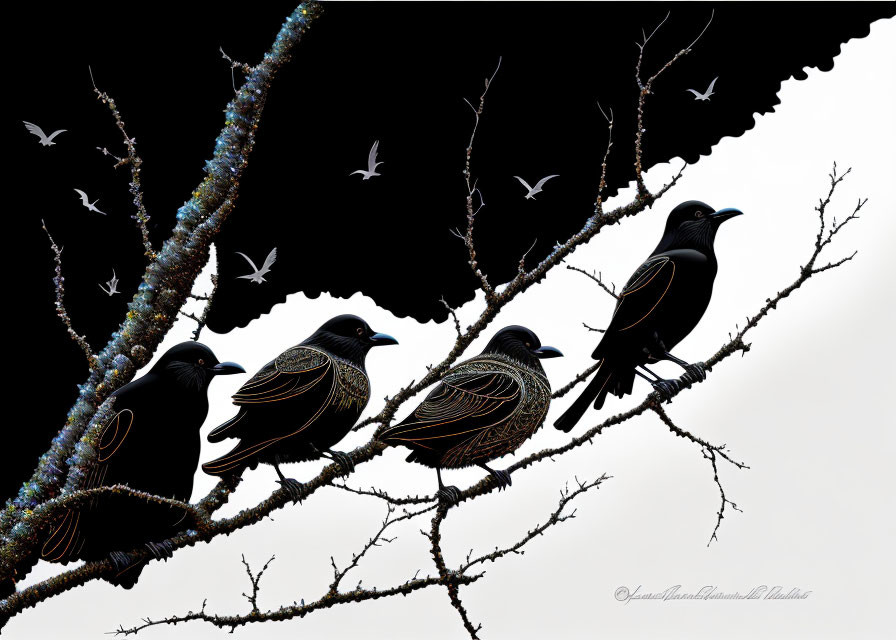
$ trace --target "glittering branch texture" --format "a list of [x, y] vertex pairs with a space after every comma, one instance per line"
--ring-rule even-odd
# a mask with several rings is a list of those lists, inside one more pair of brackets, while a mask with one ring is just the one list
[[[34, 537], [31, 527], [23, 520], [30, 510], [61, 493], [68, 469], [68, 461], [79, 439], [103, 402], [111, 393], [131, 380], [136, 369], [146, 364], [176, 319], [197, 275], [208, 259], [209, 245], [233, 209], [236, 200], [240, 178], [254, 144], [256, 130], [271, 83], [277, 71], [289, 58], [292, 50], [319, 11], [317, 3], [302, 3], [287, 17], [270, 49], [259, 64], [248, 69], [245, 80], [226, 109], [225, 125], [217, 139], [212, 157], [205, 165], [206, 176], [177, 214], [177, 222], [170, 237], [154, 255], [132, 300], [125, 318], [101, 352], [93, 356], [85, 340], [74, 332], [62, 305], [61, 249], [57, 250], [57, 309], [69, 332], [85, 351], [91, 364], [89, 377], [79, 388], [79, 396], [69, 413], [65, 425], [53, 441], [51, 449], [43, 455], [32, 478], [23, 484], [16, 498], [8, 502], [0, 517], [0, 580], [8, 580], [14, 565], [23, 563], [23, 558], [12, 553], [22, 541]], [[134, 167], [133, 143], [128, 142], [129, 162]], [[112, 102], [113, 114], [118, 112]]]
[[[470, 552], [464, 561], [449, 563], [443, 550], [442, 523], [469, 502], [500, 488], [491, 474], [459, 492], [457, 503], [449, 504], [431, 496], [394, 497], [379, 488], [356, 489], [342, 479], [352, 474], [336, 463], [328, 465], [298, 489], [298, 503], [325, 487], [384, 502], [388, 513], [377, 531], [341, 569], [332, 557], [333, 580], [321, 597], [306, 604], [305, 600], [264, 612], [257, 606], [261, 577], [273, 558], [256, 574], [243, 557], [252, 592], [244, 594], [252, 610], [245, 614], [223, 615], [207, 613], [205, 601], [199, 611], [144, 622], [129, 628], [121, 626], [114, 633], [129, 636], [149, 627], [199, 621], [230, 630], [248, 624], [289, 620], [339, 605], [401, 595], [434, 586], [444, 588], [468, 636], [478, 638], [482, 626], [474, 623], [461, 599], [461, 588], [483, 578], [480, 565], [523, 552], [525, 547], [557, 525], [576, 516], [569, 504], [607, 480], [606, 476], [562, 488], [557, 506], [547, 519], [510, 544], [480, 556]], [[227, 173], [238, 175], [245, 162], [246, 145], [251, 145], [251, 118], [237, 115], [241, 98], [251, 98], [257, 85], [263, 96], [269, 76], [231, 61], [232, 66], [247, 73], [247, 80], [228, 110], [227, 127], [220, 138], [206, 179], [182, 210], [174, 233], [150, 268], [132, 309], [134, 320], [127, 337], [121, 330], [99, 358], [103, 367], [114, 353], [116, 373], [108, 381], [91, 378], [67, 425], [42, 463], [33, 482], [4, 513], [2, 558], [5, 571], [34, 532], [33, 513], [38, 520], [91, 495], [77, 490], [79, 472], [91, 459], [91, 438], [103, 416], [112, 411], [107, 402], [94, 417], [94, 407], [124, 380], [132, 378], [134, 365], [145, 363], [148, 352], [139, 360], [124, 349], [139, 335], [144, 337], [137, 345], [149, 350], [157, 345], [159, 326], [148, 320], [140, 304], [153, 304], [153, 311], [167, 312], [187, 295], [163, 301], [164, 289], [182, 279], [191, 283], [203, 252], [232, 205], [236, 183]], [[485, 309], [464, 331], [456, 314], [449, 308], [457, 334], [444, 359], [389, 398], [378, 414], [355, 427], [378, 426], [368, 442], [347, 454], [353, 469], [381, 455], [387, 446], [377, 438], [402, 404], [439, 380], [508, 303], [536, 283], [577, 248], [608, 226], [644, 211], [676, 184], [681, 172], [655, 194], [648, 191], [641, 178], [641, 151], [645, 136], [641, 126], [635, 140], [638, 191], [632, 202], [605, 213], [603, 206], [606, 166], [612, 144], [613, 115], [607, 117], [609, 135], [594, 211], [586, 216], [583, 227], [529, 270], [522, 256], [515, 278], [502, 287], [492, 287], [476, 261], [474, 220], [485, 201], [470, 174], [473, 144], [488, 89], [498, 76], [495, 68], [474, 110], [475, 120], [466, 155], [464, 175], [467, 187], [465, 233], [456, 232], [468, 250], [470, 266], [485, 295]], [[664, 398], [654, 391], [627, 411], [609, 417], [560, 446], [544, 449], [523, 457], [506, 468], [506, 473], [517, 474], [590, 443], [605, 430], [651, 411], [668, 430], [696, 445], [710, 464], [722, 501], [710, 540], [714, 540], [727, 508], [738, 509], [725, 493], [719, 475], [720, 460], [742, 470], [749, 467], [735, 460], [725, 446], [712, 444], [677, 425], [662, 406], [698, 382], [685, 373], [678, 387]], [[426, 536], [435, 574], [420, 578], [420, 569], [407, 582], [382, 588], [362, 587], [362, 579], [348, 591], [342, 585], [374, 548], [395, 540], [385, 535], [395, 523], [434, 512]], [[826, 211], [834, 192], [849, 172], [839, 175], [835, 164], [827, 197], [816, 206], [820, 226], [812, 253], [797, 279], [772, 298], [726, 343], [703, 363], [708, 372], [736, 353], [750, 351], [745, 335], [810, 277], [849, 262], [855, 254], [819, 266], [819, 256], [844, 226], [857, 217], [864, 200], [842, 222], [828, 221]], [[227, 502], [231, 491], [222, 481], [204, 498], [190, 507], [198, 525], [166, 541], [173, 551], [251, 526], [290, 504], [295, 497], [282, 487], [258, 504], [231, 517], [213, 520], [211, 516]], [[6, 619], [49, 598], [115, 572], [112, 561], [90, 562], [23, 589], [0, 603], [0, 625]], [[644, 83], [641, 79], [641, 55], [637, 62], [636, 77], [639, 88], [638, 117], [641, 124], [646, 102], [659, 75], [693, 48], [695, 41], [672, 58]], [[591, 375], [594, 364], [551, 395], [559, 399]], [[289, 25], [297, 17], [295, 12], [277, 40], [297, 39], [306, 22]], [[135, 549], [127, 553], [136, 560], [153, 560], [149, 549]], [[586, 272], [612, 296], [616, 292]], [[64, 483], [63, 497], [49, 500]], [[130, 491], [117, 485], [102, 491]], [[653, 35], [643, 37], [641, 54]], [[141, 499], [162, 499], [138, 494]]]

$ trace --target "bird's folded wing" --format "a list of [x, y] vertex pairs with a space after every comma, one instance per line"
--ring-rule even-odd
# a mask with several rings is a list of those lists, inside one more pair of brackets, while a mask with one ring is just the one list
[[668, 291], [674, 278], [676, 268], [674, 261], [667, 256], [659, 256], [649, 259], [635, 272], [620, 293], [618, 303], [609, 327], [608, 332], [629, 330], [637, 326], [653, 313]]
[[[95, 462], [91, 466], [80, 487], [81, 490], [89, 490], [108, 484], [106, 481], [110, 466], [110, 462], [128, 437], [134, 422], [134, 412], [125, 408], [106, 423], [101, 434]], [[43, 546], [41, 554], [43, 559], [53, 562], [62, 560], [77, 553], [79, 542], [79, 524], [83, 512], [93, 510], [98, 503], [95, 497], [84, 510], [69, 510], [61, 522], [54, 530]]]
[[333, 367], [333, 361], [320, 351], [297, 347], [286, 352], [263, 368], [240, 388], [233, 396], [233, 402], [237, 405], [263, 404], [280, 402], [314, 391], [327, 378]]
[[521, 397], [520, 384], [510, 375], [500, 371], [484, 371], [446, 377], [427, 397], [415, 411], [403, 421], [387, 430], [381, 436], [384, 440], [399, 444], [412, 444], [419, 447], [445, 450], [507, 420], [511, 417], [519, 404]]
[[281, 416], [269, 420], [261, 417], [253, 421], [250, 429], [241, 430], [243, 411], [235, 418], [214, 429], [207, 437], [213, 442], [232, 437], [251, 438], [251, 442], [245, 443], [248, 447], [261, 442], [270, 442], [293, 435], [304, 429], [319, 417], [333, 396], [335, 375], [333, 361], [325, 354], [317, 350], [299, 346], [288, 350], [266, 365], [239, 389], [233, 396], [233, 403], [246, 409], [254, 407], [276, 409], [281, 412], [287, 410], [283, 402], [288, 402], [288, 412], [295, 420], [284, 422]]

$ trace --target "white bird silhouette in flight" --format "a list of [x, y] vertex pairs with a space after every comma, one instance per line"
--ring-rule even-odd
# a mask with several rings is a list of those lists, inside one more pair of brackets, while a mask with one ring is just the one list
[[57, 135], [68, 130], [58, 130], [54, 132], [48, 137], [40, 127], [27, 121], [23, 121], [28, 131], [36, 136], [40, 139], [40, 144], [44, 146], [52, 146], [56, 144], [53, 140]]
[[99, 210], [95, 205], [98, 199], [91, 203], [88, 198], [87, 194], [83, 191], [79, 189], [74, 189], [80, 196], [82, 203], [82, 205], [90, 211], [99, 213], [103, 215], [107, 215], [106, 213]]
[[108, 289], [101, 284], [97, 285], [108, 295], [111, 296], [120, 292], [116, 289], [119, 281], [116, 276], [114, 269], [113, 270], [113, 277], [106, 284]]
[[515, 178], [522, 184], [527, 191], [525, 198], [528, 199], [533, 199], [536, 194], [542, 191], [543, 186], [549, 179], [560, 176], [558, 174], [554, 174], [545, 177], [538, 181], [534, 187], [530, 186], [525, 180], [518, 176], [512, 176]]
[[363, 176], [362, 180], [367, 180], [372, 177], [382, 175], [376, 172], [376, 168], [383, 162], [377, 162], [376, 159], [379, 142], [377, 139], [373, 144], [369, 152], [368, 159], [368, 166], [367, 170], [356, 170], [349, 175], [360, 174]]
[[718, 76], [712, 80], [705, 93], [701, 93], [693, 89], [689, 89], [685, 90], [694, 94], [695, 100], [702, 101], [709, 101], [710, 96], [714, 95], [713, 90], [715, 84], [718, 78]]
[[238, 279], [248, 279], [257, 284], [260, 284], [267, 281], [262, 277], [271, 271], [271, 266], [276, 259], [277, 253], [276, 247], [271, 250], [260, 269], [258, 269], [254, 262], [245, 254], [241, 252], [236, 252], [246, 260], [254, 271], [253, 273], [246, 275], [238, 276]]

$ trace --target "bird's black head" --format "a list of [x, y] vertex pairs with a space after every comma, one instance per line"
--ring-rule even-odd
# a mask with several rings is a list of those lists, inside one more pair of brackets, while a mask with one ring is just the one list
[[186, 390], [198, 392], [205, 392], [213, 378], [217, 375], [227, 375], [246, 372], [241, 366], [232, 362], [220, 362], [211, 350], [206, 346], [198, 342], [188, 341], [176, 345], [168, 350], [152, 368], [151, 372], [160, 375], [173, 381]]
[[301, 344], [320, 347], [339, 357], [343, 358], [363, 367], [366, 355], [371, 347], [398, 344], [396, 339], [386, 334], [376, 332], [360, 317], [349, 314], [343, 314], [327, 321], [313, 334]]
[[536, 369], [541, 369], [539, 359], [558, 357], [564, 355], [554, 347], [543, 346], [535, 333], [526, 327], [515, 325], [511, 325], [500, 330], [488, 343], [482, 353], [499, 353], [505, 355]]
[[672, 210], [668, 216], [663, 236], [657, 248], [654, 253], [676, 249], [692, 248], [705, 253], [712, 253], [715, 234], [721, 223], [728, 219], [742, 214], [740, 210], [729, 208], [716, 211], [705, 203], [695, 200], [682, 202]]

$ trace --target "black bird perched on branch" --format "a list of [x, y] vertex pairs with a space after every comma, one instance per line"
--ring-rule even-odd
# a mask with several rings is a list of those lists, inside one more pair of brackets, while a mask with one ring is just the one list
[[442, 485], [441, 468], [458, 468], [476, 465], [488, 471], [501, 489], [512, 484], [510, 474], [505, 471], [491, 469], [485, 463], [518, 449], [542, 424], [549, 408], [551, 396], [550, 385], [539, 360], [563, 355], [557, 348], [542, 345], [534, 332], [522, 326], [507, 326], [494, 336], [480, 355], [461, 363], [449, 370], [420, 406], [401, 422], [385, 429], [378, 438], [389, 445], [409, 447], [412, 451], [406, 460], [436, 468], [439, 487], [438, 497], [449, 502], [457, 502], [458, 492], [456, 487]]
[[[246, 372], [239, 364], [227, 362], [220, 363], [211, 350], [201, 343], [189, 341], [170, 348], [146, 374], [112, 393], [114, 416], [103, 426], [96, 445], [96, 458], [86, 471], [85, 479], [78, 488], [84, 490], [121, 484], [145, 493], [186, 502], [191, 496], [194, 475], [198, 466], [201, 446], [200, 429], [208, 413], [207, 389], [216, 376]], [[111, 558], [119, 572], [109, 582], [130, 589], [137, 581], [145, 563], [131, 561], [126, 552], [144, 545], [157, 557], [170, 557], [171, 550], [162, 541], [189, 527], [185, 510], [118, 493], [94, 498], [86, 508], [69, 510], [42, 547], [43, 560], [66, 563], [78, 559], [90, 561]]]
[[685, 369], [687, 378], [698, 381], [706, 376], [701, 364], [690, 365], [669, 352], [694, 329], [708, 307], [717, 270], [717, 262], [714, 250], [715, 235], [721, 223], [743, 212], [730, 208], [716, 211], [701, 201], [687, 201], [674, 208], [668, 216], [663, 236], [651, 255], [633, 274], [621, 292], [610, 325], [591, 357], [602, 362], [593, 378], [579, 397], [554, 424], [557, 429], [567, 432], [573, 428], [592, 402], [597, 410], [601, 408], [608, 392], [620, 396], [631, 393], [635, 374], [648, 380], [662, 394], [667, 395], [676, 389], [676, 383], [653, 374], [645, 365], [663, 360], [673, 361]]
[[207, 474], [220, 477], [234, 488], [245, 468], [255, 468], [259, 462], [273, 465], [282, 484], [297, 501], [302, 484], [295, 480], [284, 478], [278, 464], [313, 459], [325, 456], [334, 460], [347, 472], [353, 468], [346, 454], [330, 450], [350, 431], [369, 400], [370, 386], [365, 367], [365, 357], [372, 347], [398, 343], [392, 336], [374, 332], [364, 320], [354, 315], [340, 315], [328, 321], [302, 343], [286, 350], [256, 373], [233, 397], [234, 404], [240, 407], [238, 414], [212, 431], [207, 438], [214, 443], [229, 438], [240, 438], [239, 444], [226, 455], [204, 464], [202, 468]]

